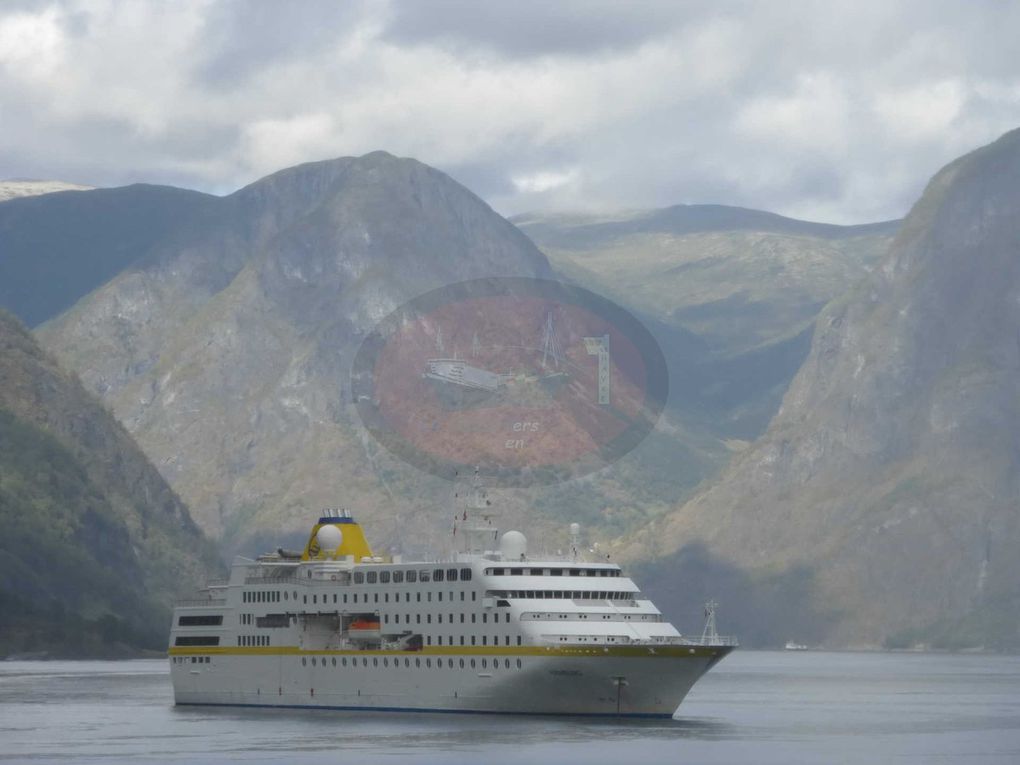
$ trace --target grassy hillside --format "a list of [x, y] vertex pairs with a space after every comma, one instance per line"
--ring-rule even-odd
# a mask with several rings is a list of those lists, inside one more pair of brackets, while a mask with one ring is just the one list
[[41, 652], [56, 656], [109, 656], [165, 647], [172, 598], [189, 590], [221, 565], [212, 546], [203, 538], [185, 508], [117, 422], [71, 376], [59, 369], [15, 318], [0, 311], [0, 529], [0, 655]]

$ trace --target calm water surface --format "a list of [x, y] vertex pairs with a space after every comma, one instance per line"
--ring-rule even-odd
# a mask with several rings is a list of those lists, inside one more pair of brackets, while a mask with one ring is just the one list
[[0, 762], [107, 763], [225, 763], [229, 762], [348, 763], [575, 763], [626, 765], [649, 763], [1020, 763], [1020, 657], [827, 653], [780, 653], [737, 651], [697, 684], [673, 722], [621, 723], [582, 720], [422, 714], [417, 715], [173, 707], [166, 661], [80, 662], [0, 662]]

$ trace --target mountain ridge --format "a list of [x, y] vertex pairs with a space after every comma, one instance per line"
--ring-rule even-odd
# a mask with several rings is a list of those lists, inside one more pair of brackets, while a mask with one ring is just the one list
[[[720, 204], [679, 204], [665, 207], [603, 215], [565, 212], [545, 214], [536, 211], [511, 216], [511, 223], [536, 232], [536, 236], [552, 246], [565, 247], [588, 246], [618, 237], [641, 232], [686, 234], [741, 230], [804, 235], [835, 239], [869, 235], [894, 233], [901, 223], [900, 219], [860, 224], [831, 224], [792, 218], [763, 210]], [[556, 237], [557, 230], [546, 222], [558, 223], [560, 227], [569, 229], [569, 236]]]

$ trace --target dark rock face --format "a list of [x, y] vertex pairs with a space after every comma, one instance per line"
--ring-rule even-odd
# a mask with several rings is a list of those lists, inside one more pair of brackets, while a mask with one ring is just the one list
[[220, 568], [218, 557], [192, 520], [185, 506], [117, 421], [69, 374], [63, 371], [15, 318], [0, 310], [0, 516], [5, 532], [0, 538], [0, 600], [3, 604], [0, 651], [48, 651], [58, 655], [114, 655], [128, 648], [163, 648], [172, 598], [190, 590]]
[[[277, 173], [218, 201], [121, 273], [39, 330], [42, 341], [79, 374], [87, 387], [101, 395], [186, 500], [204, 529], [231, 542], [269, 534], [305, 533], [309, 512], [343, 504], [386, 521], [376, 534], [393, 540], [401, 529], [392, 496], [421, 496], [422, 487], [404, 483], [406, 474], [359, 433], [345, 381], [360, 340], [383, 317], [415, 295], [443, 285], [474, 278], [504, 276], [548, 277], [553, 274], [544, 256], [518, 230], [445, 175], [418, 162], [381, 153], [304, 165]], [[420, 527], [449, 525], [422, 515]]]
[[697, 538], [715, 553], [750, 570], [766, 571], [807, 564], [818, 574], [819, 598], [845, 616], [834, 624], [827, 639], [834, 644], [935, 643], [947, 645], [1017, 646], [1020, 597], [1020, 503], [1020, 168], [1020, 131], [1013, 131], [995, 143], [955, 161], [935, 176], [903, 225], [885, 262], [856, 289], [827, 306], [817, 322], [812, 349], [764, 437], [734, 461], [715, 485], [680, 508], [659, 529], [668, 551]]

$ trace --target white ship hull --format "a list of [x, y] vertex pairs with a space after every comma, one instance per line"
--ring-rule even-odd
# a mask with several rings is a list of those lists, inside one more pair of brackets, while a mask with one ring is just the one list
[[558, 649], [502, 653], [414, 652], [387, 652], [369, 657], [362, 653], [210, 654], [208, 662], [172, 664], [175, 699], [179, 705], [219, 705], [434, 712], [461, 712], [554, 715], [585, 715], [670, 718], [695, 682], [729, 650], [724, 647], [634, 649], [624, 656], [622, 649], [590, 650], [591, 655], [571, 655]]
[[[671, 717], [694, 683], [737, 644], [715, 634], [713, 615], [700, 638], [683, 637], [615, 563], [527, 557], [521, 533], [503, 534], [499, 552], [465, 553], [447, 561], [413, 562], [372, 556], [359, 527], [348, 516], [323, 516], [302, 553], [279, 551], [254, 560], [236, 558], [229, 580], [209, 585], [203, 597], [178, 603], [168, 646], [176, 704], [495, 713]], [[495, 533], [487, 523], [480, 532], [491, 540]]]

